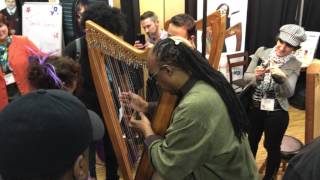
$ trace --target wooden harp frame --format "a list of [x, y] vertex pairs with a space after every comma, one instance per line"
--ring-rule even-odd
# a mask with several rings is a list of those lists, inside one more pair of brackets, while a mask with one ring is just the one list
[[235, 35], [236, 37], [236, 51], [240, 51], [241, 50], [242, 36], [242, 23], [240, 22], [231, 27], [226, 30], [226, 33], [225, 38], [231, 37], [231, 36]]
[[319, 60], [315, 60], [309, 65], [307, 69], [306, 82], [306, 90], [305, 103], [306, 107], [305, 122], [305, 144], [307, 144], [317, 137], [320, 136], [320, 113], [319, 109], [320, 105], [320, 64]]
[[[88, 52], [91, 70], [96, 90], [106, 126], [110, 137], [123, 178], [129, 180], [137, 179], [139, 180], [150, 179], [153, 173], [153, 170], [148, 158], [147, 153], [143, 153], [139, 164], [136, 171], [132, 166], [128, 158], [129, 153], [123, 137], [118, 117], [116, 108], [113, 102], [111, 91], [112, 91], [111, 87], [109, 83], [105, 67], [105, 54], [117, 58], [128, 59], [128, 63], [132, 63], [145, 64], [148, 58], [148, 49], [144, 51], [137, 49], [98, 25], [91, 21], [86, 21], [86, 38], [88, 45]], [[163, 135], [168, 127], [171, 115], [175, 106], [176, 101], [176, 97], [164, 92], [161, 96], [155, 115], [152, 121], [152, 128], [156, 134]]]
[[[224, 43], [226, 31], [226, 17], [225, 15], [221, 15], [218, 11], [216, 11], [211, 14], [207, 16], [207, 32], [210, 32], [212, 37], [211, 42], [211, 46], [209, 55], [208, 60], [209, 64], [215, 69], [219, 68], [220, 59]], [[202, 30], [203, 22], [202, 18], [201, 20], [196, 21], [196, 26], [198, 30]], [[204, 43], [206, 42], [201, 42]]]

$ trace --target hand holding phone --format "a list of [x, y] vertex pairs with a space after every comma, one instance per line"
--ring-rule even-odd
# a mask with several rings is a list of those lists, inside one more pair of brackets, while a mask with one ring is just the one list
[[145, 36], [144, 34], [137, 34], [136, 39], [143, 45], [146, 43]]
[[257, 80], [262, 80], [264, 76], [265, 71], [266, 73], [266, 68], [262, 66], [257, 66], [255, 70], [255, 75]]

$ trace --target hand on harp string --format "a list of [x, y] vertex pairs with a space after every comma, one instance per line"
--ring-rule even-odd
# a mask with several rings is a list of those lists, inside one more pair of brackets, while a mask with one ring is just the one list
[[140, 96], [130, 91], [126, 92], [120, 92], [119, 95], [119, 100], [121, 103], [123, 105], [133, 109], [134, 110], [138, 112], [142, 112], [146, 113], [148, 110], [148, 102], [146, 101]]
[[145, 115], [143, 112], [147, 112], [148, 110], [148, 102], [146, 102], [143, 98], [136, 94], [130, 91], [128, 92], [120, 92], [119, 95], [119, 100], [121, 103], [123, 105], [133, 109], [135, 111], [134, 112], [130, 119], [129, 126], [135, 128], [139, 130], [143, 133], [144, 137], [151, 135], [155, 134], [154, 133], [151, 127], [151, 124], [149, 120]]
[[[143, 133], [144, 137], [149, 137], [147, 136], [153, 135], [155, 134], [153, 130], [152, 129], [150, 121], [145, 115], [143, 112], [139, 112], [138, 115], [135, 115], [131, 116], [129, 124], [129, 126], [135, 128], [139, 130]], [[136, 116], [140, 117], [139, 118], [138, 120]]]

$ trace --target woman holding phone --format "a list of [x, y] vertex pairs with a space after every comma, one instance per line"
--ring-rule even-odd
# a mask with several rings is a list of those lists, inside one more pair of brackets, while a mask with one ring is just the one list
[[271, 48], [260, 47], [251, 57], [252, 59], [244, 76], [244, 79], [251, 82], [256, 85], [251, 99], [251, 106], [248, 115], [250, 121], [249, 138], [250, 145], [254, 156], [256, 156], [258, 145], [263, 133], [265, 138], [264, 146], [268, 153], [266, 165], [266, 172], [263, 180], [273, 179], [278, 170], [280, 162], [280, 148], [281, 142], [287, 128], [289, 120], [288, 107], [289, 107], [288, 98], [294, 94], [295, 87], [300, 71], [301, 62], [297, 60], [294, 54], [295, 51], [300, 48], [300, 43], [306, 40], [305, 32], [303, 28], [294, 24], [288, 24], [281, 27], [279, 35], [275, 46]]

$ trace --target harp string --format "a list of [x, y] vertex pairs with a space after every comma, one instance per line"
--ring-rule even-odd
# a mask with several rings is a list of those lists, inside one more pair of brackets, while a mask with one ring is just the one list
[[[117, 97], [119, 96], [117, 88], [121, 89], [127, 89], [123, 82], [124, 73], [120, 70], [119, 62], [111, 60], [113, 59], [111, 58], [109, 58], [109, 66], [112, 77], [113, 82], [112, 82], [116, 88], [114, 88], [113, 87], [115, 96], [113, 97], [113, 101], [118, 105], [117, 108], [118, 109], [120, 108], [119, 103], [115, 97]], [[135, 147], [131, 144], [128, 143], [130, 142], [129, 140], [133, 135], [133, 133], [130, 128], [126, 122], [127, 122], [130, 115], [126, 110], [122, 110], [125, 112], [123, 117], [119, 117], [120, 122], [120, 126], [123, 133], [123, 137], [128, 148], [129, 154], [129, 158], [131, 163], [134, 163], [135, 158], [137, 155], [137, 151]], [[126, 109], [125, 107], [122, 108]]]
[[[123, 117], [120, 117], [119, 121], [125, 142], [128, 148], [129, 153], [128, 157], [132, 165], [133, 165], [137, 162], [141, 155], [142, 143], [142, 139], [139, 134], [133, 129], [129, 127], [129, 121], [133, 113], [133, 110], [127, 107], [121, 107], [118, 98], [119, 94], [119, 90], [122, 91], [129, 91], [136, 92], [134, 86], [134, 82], [131, 71], [138, 67], [123, 61], [119, 61], [112, 57], [106, 55], [106, 66], [109, 77], [108, 78], [113, 87], [113, 101], [117, 108], [118, 109], [122, 108], [123, 113]], [[120, 114], [122, 114], [118, 112]]]
[[[129, 64], [122, 61], [123, 62], [120, 63], [124, 65], [120, 67], [122, 67], [124, 72], [124, 76], [122, 77], [127, 77], [129, 78], [124, 78], [125, 81], [121, 81], [127, 83], [128, 83], [129, 90], [133, 92], [138, 93], [137, 87], [134, 86], [138, 83], [136, 74], [137, 75], [139, 71], [139, 66], [133, 66], [133, 64]], [[141, 150], [141, 146], [138, 145], [142, 145], [142, 139], [140, 135], [137, 131], [133, 130], [132, 133], [128, 134], [131, 135], [127, 139], [130, 148], [131, 147], [132, 147], [133, 155], [133, 159], [132, 157], [133, 162], [136, 162], [140, 156]], [[126, 112], [124, 113], [128, 113], [131, 115], [129, 116], [125, 116], [129, 119], [125, 119], [124, 123], [128, 124], [131, 117], [133, 114], [133, 110], [128, 108], [125, 108]], [[127, 79], [128, 81], [128, 82], [126, 81]]]

